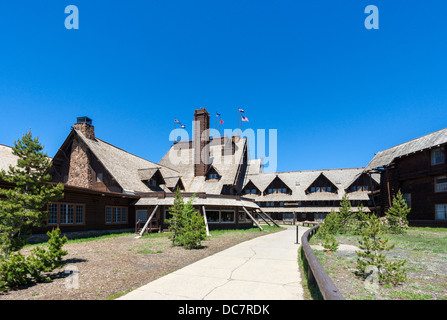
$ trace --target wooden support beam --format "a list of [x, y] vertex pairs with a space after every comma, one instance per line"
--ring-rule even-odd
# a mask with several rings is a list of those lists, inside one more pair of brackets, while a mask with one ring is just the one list
[[261, 209], [259, 208], [258, 210], [260, 211], [271, 221], [278, 227], [280, 227], [278, 223], [277, 223], [266, 213]]
[[261, 212], [254, 212], [257, 213], [266, 224], [270, 226], [270, 223], [264, 218], [262, 214], [264, 213]]
[[139, 234], [140, 238], [142, 236], [149, 225], [149, 224], [156, 212], [159, 206], [160, 205], [156, 205], [155, 209], [152, 212], [152, 213], [149, 218], [146, 222]]
[[257, 226], [262, 232], [263, 230], [263, 229], [259, 224], [248, 211], [245, 207], [242, 207], [246, 213], [250, 218]]
[[204, 219], [205, 224], [206, 228], [206, 232], [207, 236], [210, 236], [208, 224], [206, 214], [205, 206], [202, 206], [202, 208]]

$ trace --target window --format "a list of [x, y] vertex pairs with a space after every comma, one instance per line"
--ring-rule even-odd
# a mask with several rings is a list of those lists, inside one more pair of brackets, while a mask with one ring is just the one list
[[250, 194], [250, 189], [246, 189], [245, 192], [245, 194]]
[[283, 207], [284, 206], [284, 202], [280, 202], [279, 206], [280, 204], [280, 207]]
[[251, 192], [253, 194], [257, 194], [256, 189], [252, 189]]
[[58, 204], [50, 204], [49, 207], [48, 212], [49, 210], [49, 217], [48, 224], [51, 225], [56, 225], [58, 222]]
[[316, 188], [315, 187], [311, 187], [311, 193], [315, 192]]
[[271, 194], [272, 193], [272, 189], [268, 189], [268, 193]]
[[73, 224], [74, 220], [74, 206], [70, 204], [61, 204], [60, 207], [60, 223], [63, 224]]
[[221, 222], [224, 223], [234, 223], [235, 221], [235, 212], [233, 211], [229, 211], [225, 210], [224, 212], [222, 209], [221, 214]]
[[443, 192], [447, 191], [447, 177], [443, 176], [435, 179], [435, 192]]
[[57, 203], [53, 203], [48, 206], [49, 218], [47, 222], [48, 225], [56, 225], [60, 224], [65, 225], [84, 224], [85, 205], [81, 204]]
[[208, 179], [218, 179], [218, 175], [214, 173], [213, 174], [209, 174]]
[[331, 192], [331, 187], [330, 186], [326, 188], [327, 192]]
[[435, 219], [438, 220], [446, 220], [447, 218], [447, 205], [445, 204], [439, 204], [441, 205], [436, 205], [435, 208], [436, 214]]
[[444, 163], [444, 154], [443, 150], [439, 148], [440, 149], [435, 149], [431, 151], [431, 163], [432, 165], [436, 165], [442, 163]]
[[238, 213], [238, 222], [241, 223], [245, 222], [250, 221], [248, 218], [246, 212], [242, 210], [241, 212], [241, 209]]
[[112, 223], [112, 208], [110, 207], [106, 207], [106, 223]]
[[98, 173], [97, 176], [97, 182], [103, 182], [103, 173]]
[[106, 209], [105, 220], [106, 224], [118, 224], [127, 223], [128, 215], [128, 208], [126, 207], [115, 207], [107, 206]]
[[220, 222], [219, 215], [219, 210], [206, 210], [206, 214], [208, 223], [216, 223]]
[[315, 221], [324, 221], [325, 217], [325, 214], [315, 214]]
[[410, 208], [411, 206], [411, 194], [409, 193], [405, 194], [403, 194], [402, 197], [405, 201], [408, 207]]
[[76, 208], [76, 224], [83, 224], [84, 222], [84, 206], [77, 205]]

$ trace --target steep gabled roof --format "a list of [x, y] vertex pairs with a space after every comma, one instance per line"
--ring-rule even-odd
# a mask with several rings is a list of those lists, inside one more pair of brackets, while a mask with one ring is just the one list
[[[350, 182], [357, 176], [362, 173], [364, 168], [347, 168], [343, 169], [332, 169], [318, 170], [265, 173], [247, 175], [244, 182], [244, 187], [250, 181], [262, 191], [278, 176], [292, 190], [292, 194], [272, 194], [263, 196], [251, 195], [243, 195], [250, 198], [254, 198], [258, 201], [303, 201], [326, 200], [341, 200]], [[322, 174], [338, 188], [337, 193], [327, 192], [318, 192], [306, 194], [308, 187]], [[350, 194], [350, 200], [369, 200], [368, 192], [356, 192]]]
[[12, 147], [6, 146], [4, 145], [0, 145], [0, 171], [3, 170], [8, 171], [9, 167], [11, 166], [15, 167], [17, 164], [18, 157], [12, 154]]
[[447, 143], [447, 128], [445, 128], [440, 130], [415, 139], [398, 145], [388, 149], [378, 152], [368, 165], [365, 167], [365, 171], [371, 170], [388, 165], [395, 159], [399, 157], [405, 156], [414, 152], [421, 151], [425, 149], [436, 147], [436, 146]]
[[159, 164], [176, 170], [181, 175], [185, 188], [187, 192], [201, 192], [205, 191], [210, 194], [221, 194], [222, 190], [225, 185], [235, 185], [239, 166], [243, 163], [247, 145], [246, 138], [240, 138], [235, 140], [235, 150], [234, 154], [222, 154], [222, 149], [224, 145], [220, 139], [211, 139], [209, 147], [211, 164], [220, 176], [220, 180], [206, 180], [206, 176], [194, 176], [194, 145], [189, 141], [182, 141], [174, 144], [168, 151], [160, 161]]
[[75, 132], [87, 146], [91, 151], [114, 178], [124, 191], [131, 192], [147, 192], [151, 190], [142, 182], [139, 176], [139, 170], [144, 169], [150, 172], [150, 169], [159, 169], [163, 177], [178, 177], [179, 173], [173, 170], [131, 154], [106, 142], [96, 138], [94, 140], [86, 138], [79, 130], [73, 129]]

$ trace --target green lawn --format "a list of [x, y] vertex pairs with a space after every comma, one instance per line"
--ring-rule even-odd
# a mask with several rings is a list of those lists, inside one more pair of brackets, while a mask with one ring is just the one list
[[[314, 250], [318, 259], [327, 272], [346, 299], [405, 300], [447, 300], [447, 228], [409, 228], [406, 234], [399, 235], [387, 234], [382, 236], [396, 246], [386, 254], [389, 260], [407, 260], [406, 266], [408, 279], [405, 283], [396, 286], [388, 285], [380, 285], [377, 291], [368, 291], [365, 287], [364, 279], [355, 275], [357, 256], [354, 251], [341, 250], [328, 254], [318, 250]], [[358, 245], [359, 236], [351, 235], [337, 235], [337, 241], [341, 244]], [[311, 238], [310, 244], [318, 244], [318, 238]]]

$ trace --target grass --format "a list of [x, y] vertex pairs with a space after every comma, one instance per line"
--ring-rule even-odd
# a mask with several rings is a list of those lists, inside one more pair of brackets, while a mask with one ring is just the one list
[[[447, 299], [447, 228], [417, 228], [409, 228], [405, 234], [386, 234], [381, 236], [396, 246], [385, 255], [391, 260], [407, 260], [406, 265], [408, 280], [400, 285], [380, 285], [376, 292], [370, 292], [366, 289], [364, 279], [355, 275], [357, 256], [354, 252], [339, 250], [329, 255], [316, 250], [316, 257], [342, 293], [346, 299], [359, 300], [371, 299], [384, 300], [443, 300]], [[358, 245], [359, 236], [351, 235], [337, 235], [337, 241], [342, 244]], [[309, 244], [318, 244], [319, 239], [312, 237]]]

